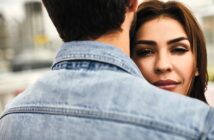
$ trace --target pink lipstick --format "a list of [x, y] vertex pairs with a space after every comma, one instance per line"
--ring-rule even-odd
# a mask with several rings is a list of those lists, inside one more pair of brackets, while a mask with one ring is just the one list
[[176, 88], [177, 85], [181, 83], [171, 80], [160, 80], [155, 82], [152, 84], [162, 89], [168, 90], [172, 91], [175, 87]]

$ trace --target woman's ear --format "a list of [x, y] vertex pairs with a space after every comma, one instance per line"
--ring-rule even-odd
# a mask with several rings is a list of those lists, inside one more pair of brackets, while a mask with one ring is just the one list
[[197, 67], [196, 69], [195, 74], [195, 76], [199, 76], [199, 72]]
[[130, 4], [129, 7], [129, 11], [134, 12], [136, 12], [138, 7], [138, 0], [129, 0]]

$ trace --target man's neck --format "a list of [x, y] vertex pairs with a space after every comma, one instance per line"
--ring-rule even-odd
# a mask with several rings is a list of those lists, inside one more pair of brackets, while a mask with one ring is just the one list
[[129, 33], [127, 33], [122, 31], [120, 32], [114, 33], [110, 33], [102, 36], [97, 39], [96, 40], [96, 41], [108, 44], [120, 49], [123, 52], [129, 56], [130, 56], [130, 44]]
[[122, 51], [129, 56], [130, 56], [130, 28], [132, 24], [134, 16], [134, 11], [135, 11], [137, 7], [136, 5], [135, 10], [127, 12], [125, 16], [125, 19], [122, 25], [121, 26], [122, 31], [117, 31], [107, 34], [101, 36], [97, 39], [95, 40], [97, 41], [108, 44], [115, 46], [115, 47], [120, 49]]

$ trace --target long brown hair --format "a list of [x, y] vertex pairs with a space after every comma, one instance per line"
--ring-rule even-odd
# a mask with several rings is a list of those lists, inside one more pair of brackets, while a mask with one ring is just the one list
[[135, 39], [135, 35], [136, 33], [143, 24], [148, 21], [161, 16], [169, 17], [174, 19], [178, 21], [183, 27], [187, 35], [191, 45], [193, 53], [194, 53], [197, 64], [197, 68], [199, 73], [199, 75], [193, 80], [192, 87], [189, 92], [189, 96], [200, 100], [206, 102], [205, 96], [205, 92], [207, 85], [208, 80], [207, 67], [207, 62], [206, 45], [203, 33], [198, 24], [195, 18], [187, 7], [185, 7], [182, 3], [174, 1], [164, 2], [156, 0], [149, 0], [151, 1], [146, 1], [140, 4], [138, 8], [138, 11], [136, 17], [136, 21], [133, 28], [132, 35], [132, 39], [131, 45], [132, 43], [131, 52], [131, 57], [133, 54], [134, 45]]

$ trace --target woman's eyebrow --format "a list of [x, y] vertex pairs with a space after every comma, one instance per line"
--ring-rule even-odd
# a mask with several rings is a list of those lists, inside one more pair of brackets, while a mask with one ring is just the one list
[[135, 43], [135, 45], [144, 44], [145, 45], [149, 45], [153, 46], [156, 45], [156, 42], [151, 40], [137, 40]]
[[190, 40], [188, 38], [184, 37], [180, 37], [167, 41], [167, 44], [171, 44], [184, 40]]

